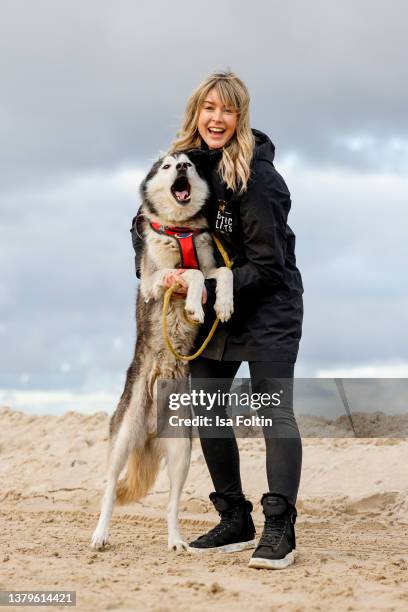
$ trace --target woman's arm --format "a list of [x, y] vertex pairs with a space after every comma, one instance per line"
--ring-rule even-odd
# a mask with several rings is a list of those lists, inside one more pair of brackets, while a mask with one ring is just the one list
[[286, 248], [287, 217], [291, 206], [290, 194], [284, 180], [271, 164], [266, 161], [258, 161], [253, 176], [248, 185], [247, 191], [242, 197], [240, 205], [244, 255], [247, 261], [244, 265], [233, 269], [234, 285], [234, 295], [247, 293], [256, 294], [268, 294], [282, 282], [285, 268]]
[[139, 207], [137, 214], [132, 221], [132, 226], [130, 230], [132, 237], [132, 241], [133, 247], [135, 251], [135, 269], [137, 278], [140, 279], [141, 277], [141, 263], [142, 255], [144, 247], [143, 230], [143, 216], [141, 212], [141, 207]]

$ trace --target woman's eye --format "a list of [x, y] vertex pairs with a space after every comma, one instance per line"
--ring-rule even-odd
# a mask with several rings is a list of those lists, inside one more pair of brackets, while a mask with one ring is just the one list
[[162, 165], [162, 169], [169, 169], [170, 167], [170, 165], [169, 164], [165, 164], [163, 167]]

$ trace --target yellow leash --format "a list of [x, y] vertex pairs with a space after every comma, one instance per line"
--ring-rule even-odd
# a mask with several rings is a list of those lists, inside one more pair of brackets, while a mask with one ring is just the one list
[[[167, 312], [172, 295], [180, 286], [177, 282], [167, 290], [164, 296], [162, 315], [162, 324], [163, 338], [168, 349], [177, 359], [184, 361], [191, 361], [197, 358], [205, 349], [208, 344], [211, 340], [216, 330], [219, 323], [219, 318], [217, 317], [214, 322], [207, 337], [199, 349], [192, 355], [188, 356], [179, 354], [174, 348], [171, 342], [168, 334], [167, 317]], [[212, 237], [222, 257], [227, 268], [231, 270], [232, 264], [227, 253], [220, 241], [213, 233]], [[197, 324], [197, 322], [186, 319], [192, 324]]]

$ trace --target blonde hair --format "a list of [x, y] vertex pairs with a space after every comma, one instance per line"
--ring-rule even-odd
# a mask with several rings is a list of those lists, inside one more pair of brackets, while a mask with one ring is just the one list
[[232, 72], [227, 71], [213, 73], [197, 87], [190, 97], [187, 103], [181, 128], [171, 146], [169, 153], [195, 148], [200, 148], [202, 140], [198, 130], [198, 117], [207, 94], [213, 89], [216, 90], [222, 102], [226, 106], [234, 109], [237, 113], [237, 125], [235, 134], [225, 146], [218, 167], [219, 174], [230, 189], [241, 194], [246, 191], [251, 172], [250, 167], [255, 144], [255, 140], [250, 127], [249, 118], [249, 104], [250, 98], [247, 86]]

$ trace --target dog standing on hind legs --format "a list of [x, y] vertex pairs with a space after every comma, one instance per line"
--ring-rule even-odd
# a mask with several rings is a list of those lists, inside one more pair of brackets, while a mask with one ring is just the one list
[[[170, 303], [167, 321], [176, 353], [189, 354], [196, 338], [198, 327], [187, 320], [186, 316], [197, 323], [203, 323], [204, 315], [201, 302], [205, 278], [216, 278], [215, 313], [222, 322], [227, 321], [233, 312], [233, 279], [231, 270], [225, 267], [217, 268], [214, 257], [212, 240], [203, 208], [210, 194], [203, 167], [203, 158], [197, 151], [164, 156], [155, 163], [141, 186], [144, 244], [141, 262], [141, 276], [136, 305], [137, 337], [133, 360], [127, 372], [125, 387], [117, 408], [110, 421], [109, 453], [106, 488], [103, 497], [98, 524], [92, 536], [91, 546], [96, 549], [102, 548], [108, 541], [109, 527], [115, 501], [123, 504], [143, 498], [155, 483], [162, 457], [166, 459], [170, 488], [167, 516], [169, 549], [179, 551], [188, 548], [181, 536], [178, 523], [179, 501], [189, 468], [191, 451], [191, 437], [157, 438], [157, 422], [162, 404], [157, 404], [157, 380], [162, 379], [187, 379], [188, 366], [168, 351], [162, 336], [161, 321], [164, 294], [163, 281], [168, 274], [181, 268], [186, 270], [179, 276], [187, 287], [186, 300], [174, 300]], [[127, 463], [127, 474], [119, 481], [120, 475]]]

